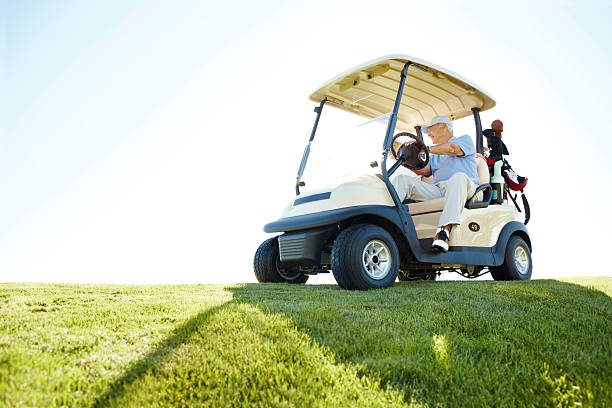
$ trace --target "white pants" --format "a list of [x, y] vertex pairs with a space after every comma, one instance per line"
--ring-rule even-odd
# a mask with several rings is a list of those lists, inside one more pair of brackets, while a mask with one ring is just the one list
[[444, 197], [444, 208], [438, 224], [439, 228], [451, 224], [459, 224], [461, 212], [466, 202], [475, 192], [477, 186], [473, 180], [469, 179], [465, 173], [455, 173], [450, 179], [434, 184], [425, 183], [417, 177], [403, 175], [399, 175], [391, 181], [399, 196], [400, 200], [408, 198], [420, 201], [426, 201]]

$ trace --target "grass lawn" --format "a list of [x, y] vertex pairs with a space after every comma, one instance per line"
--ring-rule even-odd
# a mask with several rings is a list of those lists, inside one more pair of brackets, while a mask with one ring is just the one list
[[384, 290], [364, 292], [341, 291], [337, 286], [301, 286], [278, 284], [152, 286], [0, 284], [0, 406], [50, 407], [237, 406], [295, 406], [383, 407], [394, 406], [489, 407], [612, 407], [612, 278], [575, 278], [521, 282], [405, 282]]

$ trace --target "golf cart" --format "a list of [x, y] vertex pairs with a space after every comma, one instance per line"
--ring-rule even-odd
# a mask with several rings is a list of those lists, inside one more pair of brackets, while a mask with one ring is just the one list
[[[332, 271], [339, 286], [345, 289], [362, 290], [392, 286], [395, 281], [435, 279], [442, 271], [453, 271], [472, 279], [490, 271], [495, 280], [528, 280], [532, 275], [531, 241], [517, 205], [509, 203], [503, 187], [503, 179], [494, 173], [499, 166], [488, 166], [483, 158], [477, 156], [476, 161], [480, 183], [474, 195], [468, 199], [461, 215], [461, 223], [452, 228], [448, 252], [431, 252], [431, 245], [444, 204], [444, 198], [422, 202], [402, 202], [390, 181], [392, 174], [406, 163], [426, 165], [429, 158], [427, 150], [414, 153], [404, 145], [396, 150], [393, 141], [404, 136], [423, 142], [421, 126], [427, 124], [434, 116], [445, 115], [454, 120], [472, 115], [475, 120], [477, 153], [483, 154], [483, 134], [479, 112], [495, 107], [495, 101], [485, 91], [463, 78], [434, 64], [404, 55], [392, 55], [379, 58], [360, 65], [326, 82], [309, 97], [317, 104], [315, 122], [298, 171], [295, 188], [296, 196], [284, 210], [279, 220], [264, 225], [266, 233], [282, 233], [263, 242], [254, 256], [254, 272], [259, 282], [305, 283], [310, 275]], [[365, 174], [347, 178], [326, 187], [301, 193], [300, 188], [305, 186], [302, 177], [322, 111], [326, 104], [371, 119], [386, 117], [388, 122], [384, 139], [379, 174]], [[390, 153], [398, 159], [394, 164], [387, 166]]]

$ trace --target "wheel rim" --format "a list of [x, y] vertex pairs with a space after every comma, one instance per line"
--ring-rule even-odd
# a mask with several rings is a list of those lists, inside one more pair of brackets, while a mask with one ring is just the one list
[[276, 262], [276, 267], [277, 271], [282, 278], [288, 281], [294, 280], [298, 278], [301, 274], [299, 271], [289, 271], [282, 267], [279, 259], [277, 257]]
[[514, 262], [517, 269], [522, 275], [526, 274], [529, 268], [529, 259], [527, 251], [523, 246], [520, 245], [515, 248], [514, 255]]
[[391, 253], [387, 245], [383, 242], [379, 240], [372, 240], [367, 243], [362, 254], [362, 265], [367, 275], [371, 278], [376, 280], [380, 280], [386, 277], [391, 268]]

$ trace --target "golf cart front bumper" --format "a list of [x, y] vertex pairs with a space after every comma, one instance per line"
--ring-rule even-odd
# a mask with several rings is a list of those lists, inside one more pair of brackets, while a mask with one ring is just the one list
[[371, 215], [386, 219], [396, 224], [400, 222], [396, 208], [388, 206], [368, 205], [342, 208], [285, 218], [264, 225], [264, 231], [269, 233], [284, 232], [278, 239], [279, 244], [280, 260], [285, 264], [291, 264], [309, 266], [314, 266], [328, 263], [328, 254], [323, 251], [325, 244], [334, 239], [339, 230], [339, 223], [358, 216]]
[[397, 225], [402, 225], [396, 208], [392, 206], [374, 205], [363, 205], [350, 207], [340, 208], [302, 215], [292, 217], [282, 218], [276, 221], [269, 223], [264, 226], [264, 232], [269, 233], [298, 231], [326, 226], [333, 225], [345, 220], [358, 216], [369, 215], [380, 217], [388, 220]]
[[290, 233], [279, 236], [278, 241], [279, 245], [280, 261], [284, 264], [298, 264], [302, 266], [314, 266], [329, 262], [328, 259], [322, 259], [323, 246], [328, 241], [334, 237], [338, 229], [334, 226], [315, 229], [303, 232]]

